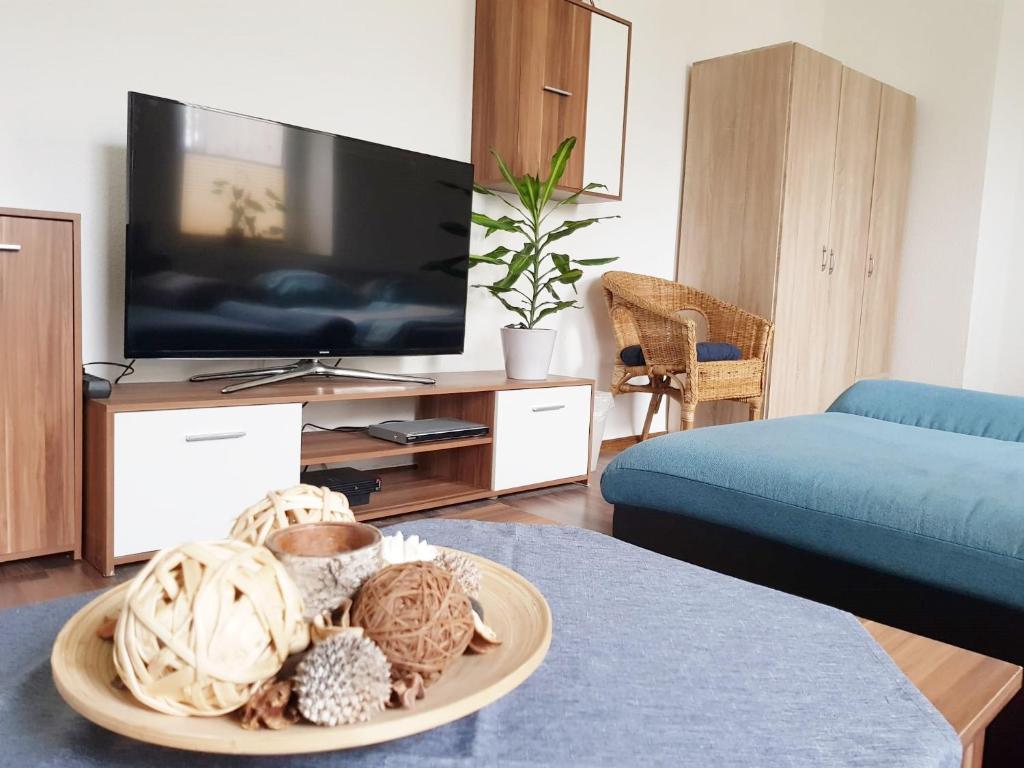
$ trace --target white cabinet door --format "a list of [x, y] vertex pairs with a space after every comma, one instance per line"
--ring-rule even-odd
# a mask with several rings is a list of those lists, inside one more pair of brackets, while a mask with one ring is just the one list
[[114, 556], [121, 556], [156, 550], [193, 540], [226, 538], [235, 517], [271, 490], [291, 487], [299, 482], [300, 462], [301, 404], [287, 404], [118, 413], [114, 418]]
[[494, 444], [493, 490], [501, 490], [585, 475], [588, 471], [589, 439], [591, 412], [591, 386], [552, 387], [524, 390], [502, 391], [496, 393]]

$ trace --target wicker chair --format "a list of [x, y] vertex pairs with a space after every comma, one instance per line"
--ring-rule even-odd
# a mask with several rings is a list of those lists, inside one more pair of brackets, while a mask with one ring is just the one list
[[[652, 421], [665, 396], [675, 398], [681, 405], [681, 430], [692, 429], [697, 403], [730, 399], [748, 404], [751, 421], [761, 417], [768, 357], [773, 331], [771, 322], [688, 286], [654, 277], [618, 271], [603, 274], [602, 282], [619, 350], [638, 344], [643, 352], [644, 365], [626, 365], [617, 355], [612, 382], [612, 395], [645, 391], [652, 395], [640, 440], [649, 436]], [[741, 350], [741, 360], [698, 362], [695, 320], [679, 315], [682, 310], [695, 310], [706, 318], [710, 341], [731, 343]], [[632, 383], [636, 377], [647, 377], [647, 383]]]

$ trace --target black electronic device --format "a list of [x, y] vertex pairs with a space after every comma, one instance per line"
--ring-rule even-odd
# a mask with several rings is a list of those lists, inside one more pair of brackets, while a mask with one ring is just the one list
[[472, 164], [138, 93], [128, 94], [128, 215], [125, 274], [125, 353], [128, 358], [298, 358], [312, 361], [299, 374], [340, 375], [314, 362], [320, 357], [461, 354], [464, 342], [473, 170]]
[[381, 477], [373, 471], [361, 470], [351, 467], [338, 467], [332, 469], [305, 471], [301, 473], [300, 478], [302, 483], [318, 487], [326, 487], [332, 491], [344, 494], [349, 502], [350, 506], [359, 506], [369, 503], [371, 493], [381, 490]]
[[482, 424], [451, 418], [429, 418], [415, 420], [382, 422], [368, 427], [368, 435], [400, 444], [410, 444], [484, 436], [488, 434], [488, 427]]
[[112, 390], [111, 381], [88, 373], [83, 373], [82, 395], [86, 399], [104, 399], [109, 397]]

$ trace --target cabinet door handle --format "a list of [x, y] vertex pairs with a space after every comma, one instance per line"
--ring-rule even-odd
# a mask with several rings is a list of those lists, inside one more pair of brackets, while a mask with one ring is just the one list
[[829, 253], [829, 261], [828, 274], [831, 275], [834, 271], [836, 261], [835, 256], [834, 250], [830, 248]]
[[539, 412], [546, 412], [560, 410], [565, 408], [565, 404], [552, 404], [554, 405], [536, 406], [532, 407], [532, 411], [536, 413]]
[[868, 268], [867, 275], [869, 278], [873, 276], [874, 268], [874, 259], [873, 254], [869, 253]]
[[551, 86], [546, 85], [542, 87], [544, 91], [558, 95], [567, 97], [571, 97], [573, 95], [572, 92]]
[[0, 251], [7, 252], [20, 252], [22, 248], [21, 244], [5, 243], [0, 243]]
[[239, 439], [246, 436], [247, 432], [242, 431], [232, 432], [214, 433], [185, 435], [185, 442], [203, 442], [221, 440]]
[[827, 265], [827, 246], [823, 245], [821, 251], [821, 265], [820, 269], [823, 273], [826, 269]]

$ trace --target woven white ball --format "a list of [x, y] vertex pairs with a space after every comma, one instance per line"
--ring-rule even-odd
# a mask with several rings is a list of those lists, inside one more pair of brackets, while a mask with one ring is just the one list
[[299, 592], [281, 565], [266, 548], [227, 541], [191, 543], [159, 552], [131, 582], [114, 633], [114, 660], [117, 673], [130, 692], [142, 703], [165, 714], [218, 716], [243, 706], [260, 684], [278, 672], [290, 652], [301, 649], [309, 639]]
[[247, 508], [235, 521], [229, 537], [255, 545], [262, 545], [272, 532], [296, 524], [320, 522], [351, 522], [355, 519], [346, 497], [327, 488], [301, 484], [289, 489], [269, 492], [261, 501]]

